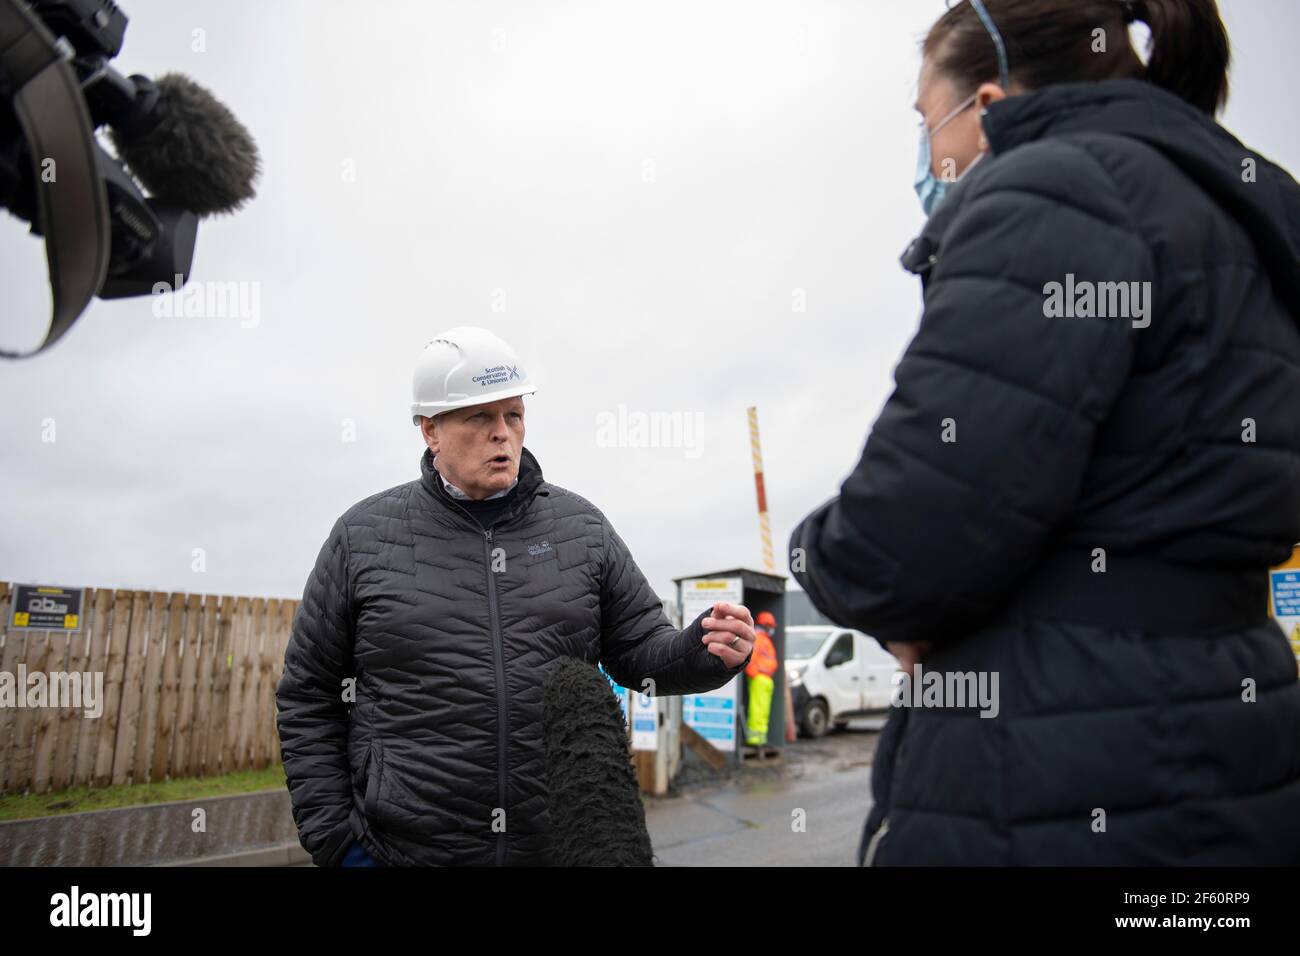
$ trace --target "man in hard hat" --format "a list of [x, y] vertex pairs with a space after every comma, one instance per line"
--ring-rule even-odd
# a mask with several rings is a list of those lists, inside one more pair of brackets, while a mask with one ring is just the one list
[[547, 770], [542, 735], [542, 690], [548, 673], [569, 657], [600, 663], [619, 684], [653, 696], [702, 692], [722, 686], [745, 666], [755, 638], [748, 609], [721, 601], [679, 631], [666, 618], [662, 604], [603, 513], [577, 494], [548, 483], [524, 441], [524, 396], [535, 390], [514, 350], [488, 330], [461, 326], [430, 341], [415, 368], [411, 412], [426, 444], [420, 478], [365, 498], [337, 518], [316, 562], [295, 617], [277, 693], [278, 727], [292, 809], [302, 843], [318, 865], [375, 861], [386, 865], [546, 864], [549, 846]]
[[769, 610], [758, 613], [754, 629], [755, 636], [752, 656], [745, 670], [747, 681], [747, 711], [745, 743], [749, 746], [766, 746], [771, 705], [774, 689], [774, 677], [777, 672], [777, 658], [772, 638], [777, 626], [775, 617]]

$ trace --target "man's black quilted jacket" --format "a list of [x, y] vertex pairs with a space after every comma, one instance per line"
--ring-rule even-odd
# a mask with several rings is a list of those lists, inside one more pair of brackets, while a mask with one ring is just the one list
[[[394, 865], [547, 864], [548, 816], [541, 720], [543, 686], [548, 673], [566, 656], [600, 663], [619, 684], [641, 690], [649, 680], [658, 696], [716, 689], [743, 670], [744, 662], [731, 669], [705, 649], [699, 617], [680, 632], [667, 620], [660, 600], [603, 514], [580, 496], [544, 481], [537, 460], [525, 449], [512, 503], [487, 532], [438, 488], [429, 451], [422, 458], [422, 477], [360, 501], [337, 520], [319, 555], [295, 618], [277, 694], [278, 726], [293, 813], [303, 845], [318, 865], [335, 865], [356, 839], [381, 862]], [[349, 678], [355, 678], [355, 703], [345, 699]]]

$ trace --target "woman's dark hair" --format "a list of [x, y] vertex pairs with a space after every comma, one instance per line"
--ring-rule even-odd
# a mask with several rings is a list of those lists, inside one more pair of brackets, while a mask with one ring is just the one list
[[[1113, 78], [1142, 78], [1175, 94], [1212, 116], [1227, 102], [1230, 43], [1214, 0], [983, 0], [1005, 43], [1011, 82], [1031, 90], [1058, 83], [1096, 81]], [[982, 82], [997, 80], [999, 69], [996, 47], [970, 1], [959, 0], [933, 25], [922, 46], [938, 71], [956, 82], [967, 96]], [[1126, 26], [1134, 19], [1148, 24], [1151, 36], [1148, 61], [1145, 67], [1131, 44]], [[1099, 51], [1098, 30], [1104, 30], [1104, 52]]]

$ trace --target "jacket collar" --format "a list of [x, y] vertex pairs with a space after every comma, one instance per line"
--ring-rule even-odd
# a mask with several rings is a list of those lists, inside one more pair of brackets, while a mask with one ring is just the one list
[[1008, 97], [990, 105], [980, 121], [989, 143], [990, 155], [955, 183], [899, 260], [905, 269], [926, 281], [938, 260], [945, 230], [960, 211], [971, 183], [978, 180], [998, 157], [1019, 146], [1047, 137], [1085, 130], [1100, 130], [1133, 134], [1139, 129], [1163, 123], [1167, 127], [1175, 116], [1183, 125], [1201, 121], [1198, 112], [1176, 96], [1142, 80], [1119, 79], [1103, 81], [1053, 84], [1039, 90]]
[[[990, 105], [982, 121], [992, 155], [956, 183], [901, 259], [904, 268], [926, 279], [941, 254], [942, 235], [960, 211], [971, 184], [986, 174], [998, 157], [1032, 141], [1089, 133], [1110, 135], [1138, 141], [1158, 151], [1211, 196], [1251, 234], [1282, 298], [1300, 318], [1300, 272], [1294, 265], [1300, 257], [1300, 190], [1287, 172], [1246, 147], [1210, 117], [1172, 93], [1141, 79], [1115, 79], [1093, 82], [1054, 84], [1034, 92], [1009, 97]], [[1247, 181], [1242, 174], [1243, 160], [1249, 158], [1258, 165], [1256, 180]]]
[[908, 271], [921, 277], [924, 284], [928, 280], [929, 272], [937, 262], [943, 234], [951, 220], [955, 217], [964, 201], [964, 195], [971, 182], [979, 178], [990, 164], [990, 157], [982, 161], [977, 166], [955, 183], [947, 195], [927, 221], [921, 232], [908, 246], [900, 258], [901, 265]]
[[[506, 510], [497, 523], [502, 525], [527, 510], [536, 496], [548, 494], [540, 465], [530, 451], [525, 447], [521, 450], [519, 471], [516, 483], [510, 493], [511, 501]], [[421, 484], [428, 497], [447, 512], [462, 515], [472, 522], [465, 510], [441, 487], [441, 476], [433, 466], [433, 456], [431, 450], [426, 447], [420, 461], [421, 473]]]
[[[1226, 132], [1211, 118], [1174, 94], [1144, 80], [1130, 79], [1114, 79], [1102, 81], [1054, 84], [1024, 95], [1012, 96], [990, 105], [982, 123], [993, 155], [1004, 153], [1017, 146], [1048, 137], [1083, 132], [1101, 132], [1145, 140], [1204, 134], [1223, 136]], [[1238, 150], [1241, 145], [1232, 140]]]
[[[1288, 172], [1247, 147], [1209, 116], [1170, 92], [1142, 80], [1120, 79], [1091, 83], [1059, 84], [1029, 95], [1010, 97], [990, 106], [983, 124], [994, 155], [1035, 140], [1086, 133], [1102, 133], [1139, 142], [1158, 152], [1247, 230], [1282, 299], [1300, 321], [1300, 214], [1300, 188]], [[1252, 176], [1243, 175], [1245, 161], [1251, 162]]]
[[[452, 483], [439, 471], [442, 488], [453, 498], [459, 501], [470, 500], [468, 495]], [[505, 497], [511, 493], [518, 484], [518, 476], [508, 488], [490, 495], [486, 500], [493, 500]], [[436, 454], [431, 463], [436, 472]]]
[[1160, 107], [1190, 123], [1198, 111], [1178, 98], [1145, 81], [1124, 79], [1051, 85], [1042, 89], [1004, 99], [990, 105], [981, 122], [989, 143], [990, 155], [955, 184], [899, 259], [904, 269], [921, 277], [924, 285], [939, 257], [943, 234], [960, 211], [971, 182], [978, 180], [999, 156], [1023, 144], [1051, 136], [1093, 128], [1130, 131], [1159, 121]]

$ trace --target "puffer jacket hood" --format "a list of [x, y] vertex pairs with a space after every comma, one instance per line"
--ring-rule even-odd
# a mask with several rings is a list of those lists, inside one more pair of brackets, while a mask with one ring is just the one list
[[1157, 149], [1243, 226], [1255, 240], [1260, 258], [1267, 264], [1276, 289], [1294, 317], [1300, 323], [1300, 186], [1284, 169], [1250, 149], [1208, 115], [1171, 93], [1142, 80], [1125, 79], [1098, 83], [1076, 83], [1051, 86], [1031, 96], [1010, 97], [991, 106], [983, 124], [994, 156], [1047, 136], [1066, 136], [1076, 132], [1102, 132], [1135, 140]]

